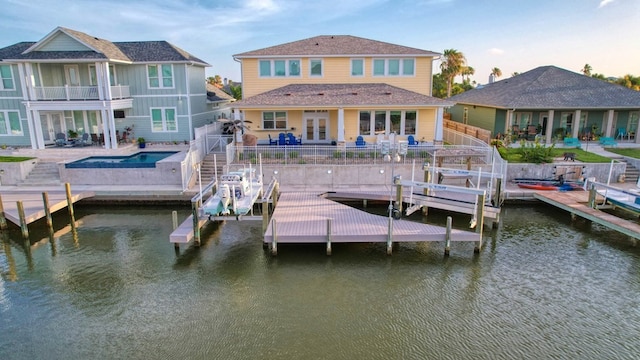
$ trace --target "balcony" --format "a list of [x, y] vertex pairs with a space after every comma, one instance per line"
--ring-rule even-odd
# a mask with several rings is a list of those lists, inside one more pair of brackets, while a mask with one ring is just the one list
[[[97, 86], [58, 86], [54, 87], [34, 87], [35, 91], [35, 100], [41, 101], [42, 100], [59, 101], [100, 100], [98, 88]], [[129, 86], [117, 85], [119, 86], [111, 86], [111, 99], [124, 99], [130, 97], [130, 93]]]

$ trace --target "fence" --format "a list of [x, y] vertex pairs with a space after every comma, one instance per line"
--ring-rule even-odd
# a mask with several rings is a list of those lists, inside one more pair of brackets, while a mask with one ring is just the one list
[[[444, 127], [445, 133], [447, 129], [454, 130], [455, 133], [467, 135], [467, 136], [485, 144], [485, 145], [490, 144], [491, 138], [491, 131], [477, 127], [468, 125], [454, 121], [444, 119]], [[449, 142], [453, 144], [468, 145], [472, 145], [474, 144], [460, 143], [449, 141], [445, 138], [444, 140]]]

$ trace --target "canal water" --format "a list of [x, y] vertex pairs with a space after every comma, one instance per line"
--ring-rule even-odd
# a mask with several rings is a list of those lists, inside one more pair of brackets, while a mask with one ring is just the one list
[[[388, 257], [385, 244], [333, 244], [333, 256], [326, 257], [323, 246], [280, 245], [278, 256], [273, 258], [261, 244], [261, 224], [244, 221], [211, 226], [204, 232], [202, 248], [182, 248], [178, 254], [169, 242], [172, 207], [93, 207], [76, 207], [77, 231], [58, 227], [51, 242], [43, 229], [32, 230], [32, 247], [24, 247], [17, 229], [3, 233], [0, 254], [0, 359], [467, 359], [638, 359], [640, 352], [640, 249], [624, 243], [624, 238], [595, 224], [571, 223], [568, 214], [545, 206], [512, 206], [505, 208], [499, 228], [485, 232], [485, 247], [474, 256], [472, 243], [453, 243], [450, 258], [443, 257], [444, 243], [402, 244]], [[429, 214], [429, 223], [445, 224], [445, 214]], [[453, 225], [464, 228], [470, 219], [457, 217]], [[59, 224], [67, 220], [63, 211], [53, 220]], [[186, 217], [189, 209], [180, 209], [180, 218]]]

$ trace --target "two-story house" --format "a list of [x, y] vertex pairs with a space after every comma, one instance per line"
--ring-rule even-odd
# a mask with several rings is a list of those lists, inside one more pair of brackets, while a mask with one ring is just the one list
[[70, 29], [59, 27], [37, 42], [22, 42], [0, 49], [0, 144], [12, 146], [30, 146], [36, 150], [54, 144], [57, 134], [68, 134], [69, 129], [80, 135], [87, 133], [106, 148], [116, 148], [124, 133], [129, 129], [129, 136], [144, 137], [146, 141], [165, 142], [193, 140], [193, 128], [213, 121], [219, 117], [219, 102], [207, 101], [205, 82], [205, 68], [210, 64], [165, 41], [113, 42]]
[[412, 134], [416, 141], [437, 142], [442, 140], [443, 109], [454, 104], [431, 96], [433, 61], [439, 57], [439, 53], [352, 36], [336, 35], [315, 37], [234, 55], [234, 60], [241, 62], [243, 99], [233, 104], [233, 108], [242, 112], [244, 119], [250, 121], [249, 128], [262, 142], [283, 132], [290, 132], [301, 137], [304, 143], [353, 143], [359, 135], [369, 143], [375, 143], [379, 137], [394, 133], [405, 139]]

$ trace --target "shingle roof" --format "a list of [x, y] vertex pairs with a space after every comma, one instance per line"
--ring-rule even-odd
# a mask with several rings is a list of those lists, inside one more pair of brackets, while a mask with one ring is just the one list
[[232, 101], [235, 99], [230, 95], [228, 94], [223, 90], [209, 83], [206, 83], [207, 99], [208, 101], [215, 102], [228, 101]]
[[237, 58], [269, 56], [340, 56], [348, 55], [353, 56], [376, 55], [404, 55], [434, 57], [441, 54], [435, 52], [378, 41], [347, 35], [322, 35], [306, 39], [233, 55]]
[[448, 99], [457, 103], [486, 106], [509, 109], [601, 109], [624, 108], [640, 108], [640, 92], [618, 85], [553, 66], [542, 66], [516, 76], [456, 95]]
[[376, 106], [449, 107], [455, 103], [437, 98], [424, 95], [386, 84], [363, 83], [365, 84], [292, 84], [235, 102], [233, 106], [239, 108], [278, 107], [357, 107]]
[[31, 51], [27, 53], [22, 53], [37, 42], [22, 42], [0, 49], [0, 59], [21, 60], [45, 60], [68, 59], [79, 59], [88, 60], [93, 59], [106, 60], [104, 59], [131, 62], [193, 62], [208, 66], [209, 64], [174, 45], [164, 41], [120, 42], [111, 42], [107, 40], [97, 38], [81, 32], [61, 27], [56, 29], [64, 32], [97, 51]]

